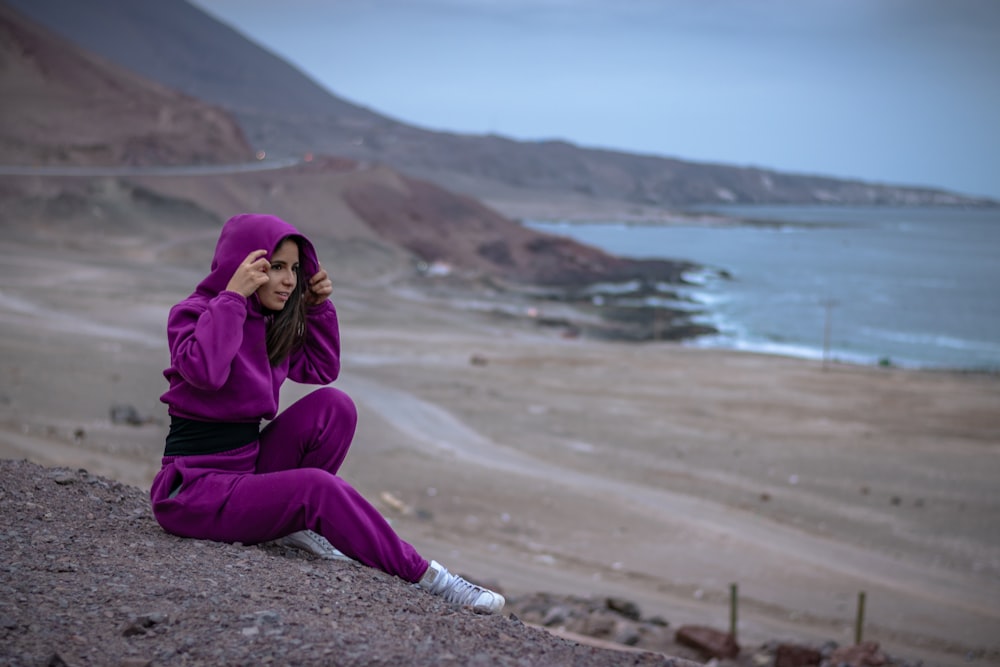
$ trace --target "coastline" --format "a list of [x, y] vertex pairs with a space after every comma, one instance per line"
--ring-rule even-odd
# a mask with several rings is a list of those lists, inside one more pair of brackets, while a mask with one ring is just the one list
[[[991, 372], [1000, 369], [1000, 344], [990, 332], [995, 331], [997, 298], [985, 287], [1000, 275], [985, 248], [1000, 240], [1000, 220], [993, 211], [858, 208], [848, 210], [825, 207], [740, 207], [719, 210], [751, 224], [731, 224], [723, 231], [715, 224], [669, 224], [589, 221], [528, 224], [535, 230], [557, 233], [622, 256], [680, 256], [707, 267], [694, 283], [676, 290], [692, 305], [693, 321], [715, 329], [715, 334], [692, 341], [696, 346], [743, 350], [852, 364], [923, 369], [952, 369]], [[767, 217], [764, 226], [753, 215]]]

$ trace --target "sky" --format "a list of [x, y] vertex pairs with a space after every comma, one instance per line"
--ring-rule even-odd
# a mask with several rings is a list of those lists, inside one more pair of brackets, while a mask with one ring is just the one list
[[336, 95], [403, 122], [430, 129], [479, 134], [492, 133], [523, 140], [562, 139], [582, 146], [897, 184], [932, 186], [1000, 199], [1000, 0], [283, 0], [189, 0], [293, 64]]

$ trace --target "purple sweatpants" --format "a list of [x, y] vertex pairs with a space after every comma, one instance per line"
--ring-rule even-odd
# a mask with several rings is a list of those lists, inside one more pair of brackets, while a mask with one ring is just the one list
[[408, 542], [401, 540], [377, 510], [337, 474], [350, 446], [358, 419], [352, 399], [338, 389], [324, 388], [314, 391], [287, 408], [261, 431], [260, 441], [219, 454], [162, 457], [162, 466], [151, 487], [152, 510], [157, 520], [167, 532], [184, 537], [253, 544], [275, 539], [308, 528], [326, 537], [338, 550], [360, 562], [416, 583], [429, 565]]

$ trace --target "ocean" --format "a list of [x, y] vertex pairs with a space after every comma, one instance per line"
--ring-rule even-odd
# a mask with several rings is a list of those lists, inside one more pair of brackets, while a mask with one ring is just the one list
[[723, 206], [692, 210], [769, 223], [732, 226], [626, 224], [525, 221], [532, 228], [573, 238], [620, 256], [685, 259], [707, 268], [686, 278], [694, 285], [680, 289], [698, 320], [716, 327], [720, 334], [695, 339], [688, 344], [861, 364], [880, 364], [915, 368], [1000, 369], [1000, 209], [901, 208], [794, 206]]

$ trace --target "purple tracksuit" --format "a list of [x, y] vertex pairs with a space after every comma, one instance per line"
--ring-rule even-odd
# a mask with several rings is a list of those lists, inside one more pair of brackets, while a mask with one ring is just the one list
[[224, 289], [238, 266], [255, 249], [267, 249], [271, 254], [283, 238], [292, 235], [300, 238], [302, 275], [307, 279], [320, 269], [313, 246], [291, 224], [272, 216], [246, 214], [229, 219], [221, 231], [210, 273], [190, 296], [171, 309], [167, 325], [171, 364], [164, 372], [170, 388], [161, 398], [172, 417], [204, 422], [259, 424], [263, 419], [272, 420], [260, 432], [258, 441], [217, 453], [162, 457], [162, 467], [152, 485], [151, 496], [154, 515], [164, 530], [180, 536], [231, 542], [260, 543], [308, 528], [319, 533], [349, 557], [412, 582], [418, 581], [429, 565], [412, 546], [399, 538], [375, 508], [337, 474], [350, 446], [358, 418], [354, 404], [345, 393], [330, 387], [315, 390], [277, 415], [280, 386], [286, 378], [305, 383], [328, 385], [339, 375], [340, 340], [336, 310], [329, 300], [308, 310], [306, 341], [275, 367], [269, 363], [265, 341], [268, 320], [255, 295], [248, 299]]

